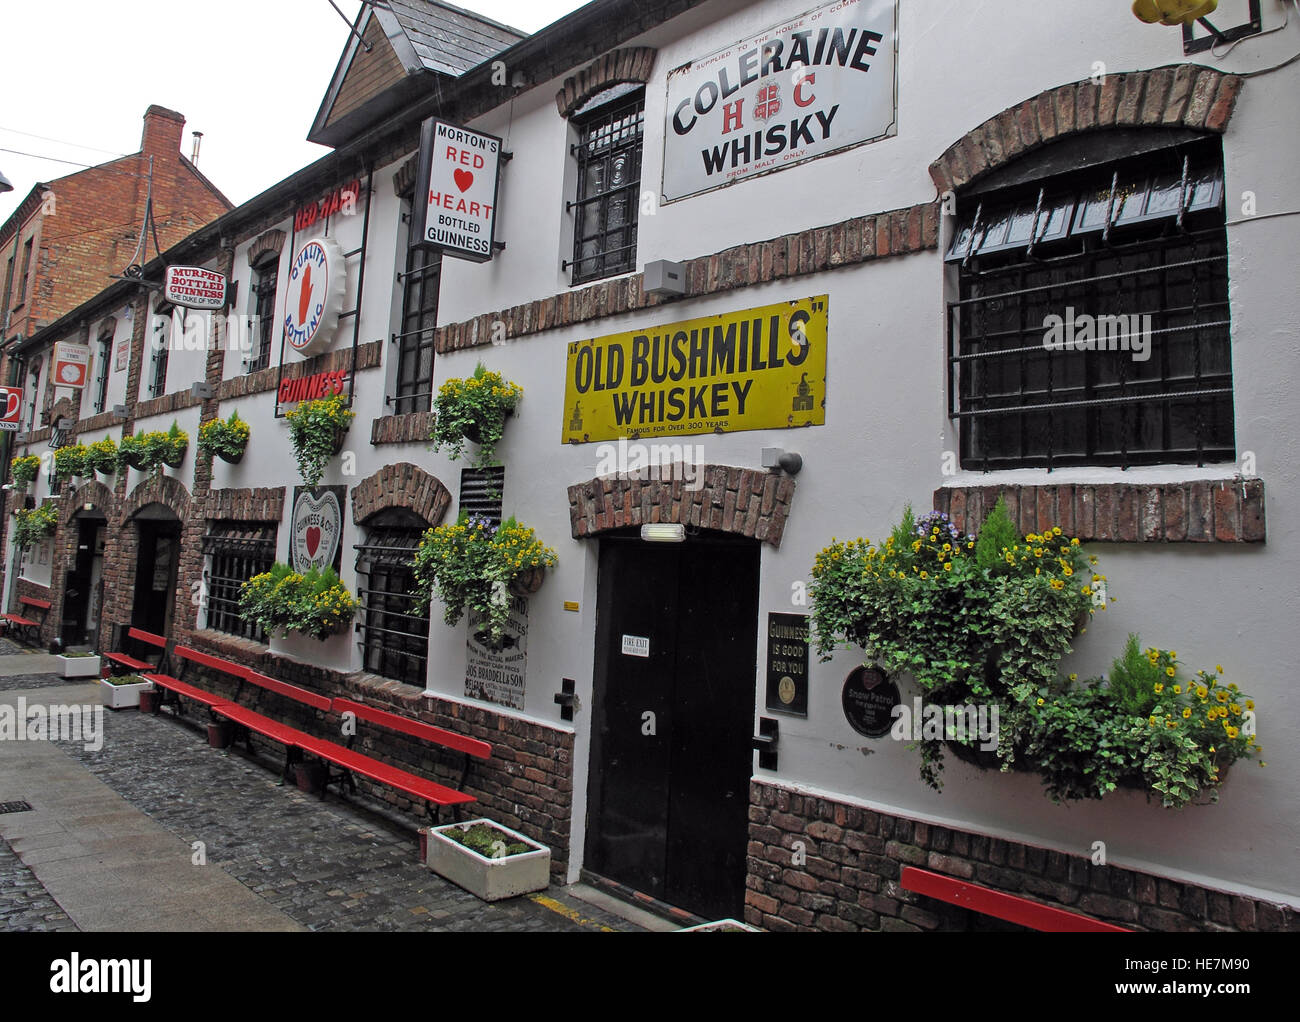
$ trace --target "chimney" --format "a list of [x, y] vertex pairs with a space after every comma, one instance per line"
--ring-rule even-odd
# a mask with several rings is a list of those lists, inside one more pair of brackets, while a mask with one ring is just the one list
[[141, 149], [147, 155], [167, 155], [179, 153], [185, 122], [184, 115], [158, 105], [151, 105], [145, 113]]

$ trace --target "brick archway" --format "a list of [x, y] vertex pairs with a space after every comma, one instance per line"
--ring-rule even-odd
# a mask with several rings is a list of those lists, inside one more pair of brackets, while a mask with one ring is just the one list
[[256, 239], [248, 250], [247, 257], [250, 266], [255, 266], [270, 253], [278, 257], [282, 251], [287, 236], [283, 230], [273, 229], [265, 232]]
[[727, 532], [763, 541], [779, 549], [795, 488], [795, 479], [763, 470], [720, 465], [695, 466], [704, 485], [688, 490], [682, 478], [670, 482], [637, 478], [599, 477], [568, 487], [572, 534], [575, 539], [587, 538], [611, 530], [650, 523], [675, 523]]
[[117, 504], [116, 496], [110, 488], [96, 479], [85, 483], [75, 491], [71, 491], [60, 501], [59, 526], [60, 530], [64, 529], [76, 514], [88, 503], [104, 513], [106, 519], [111, 523], [115, 520]]
[[451, 494], [439, 479], [410, 463], [398, 463], [385, 466], [373, 475], [363, 480], [352, 489], [351, 496], [353, 522], [359, 524], [381, 511], [391, 508], [408, 509], [419, 515], [432, 526], [440, 524], [451, 504]]
[[187, 522], [189, 518], [191, 497], [185, 486], [173, 477], [162, 474], [155, 474], [138, 485], [122, 502], [120, 522], [124, 525], [145, 506], [154, 503], [160, 504], [171, 510], [181, 522]]
[[657, 50], [649, 47], [633, 47], [611, 50], [575, 75], [565, 79], [563, 86], [556, 94], [556, 104], [561, 116], [567, 118], [592, 97], [616, 84], [648, 82]]
[[1244, 79], [1201, 65], [1183, 64], [1080, 81], [1042, 92], [993, 116], [955, 142], [928, 169], [940, 192], [959, 189], [1016, 158], [1049, 143], [1079, 134], [1118, 128], [1185, 128], [1223, 134]]

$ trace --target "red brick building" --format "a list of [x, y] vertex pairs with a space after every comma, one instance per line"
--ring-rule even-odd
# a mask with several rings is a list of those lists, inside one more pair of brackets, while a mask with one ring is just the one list
[[159, 243], [164, 250], [231, 208], [232, 204], [180, 151], [185, 122], [184, 115], [154, 104], [146, 110], [139, 152], [48, 182], [38, 182], [0, 229], [0, 334], [5, 342], [31, 335], [97, 294], [133, 260], [148, 199], [150, 163], [152, 157], [153, 205]]

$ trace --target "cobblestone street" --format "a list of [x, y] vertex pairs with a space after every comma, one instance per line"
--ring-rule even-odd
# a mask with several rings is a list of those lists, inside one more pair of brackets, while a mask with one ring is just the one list
[[[348, 931], [526, 931], [638, 930], [642, 928], [552, 888], [541, 901], [524, 896], [489, 905], [437, 876], [417, 862], [418, 840], [414, 827], [331, 793], [326, 801], [278, 784], [277, 763], [250, 760], [243, 751], [213, 751], [198, 728], [167, 717], [105, 711], [104, 742], [97, 752], [69, 742], [57, 743], [58, 754], [70, 759], [206, 861], [193, 870], [221, 870], [302, 929]], [[47, 893], [38, 878], [47, 842], [31, 834], [28, 845], [0, 840], [0, 930], [67, 930], [80, 928]], [[85, 685], [67, 685], [50, 675], [18, 675], [0, 679], [0, 697], [11, 703], [16, 695], [59, 703], [59, 687], [85, 695]], [[104, 849], [118, 831], [104, 818], [84, 815], [70, 831], [89, 849]], [[26, 799], [39, 809], [41, 790], [17, 790], [0, 761], [0, 801]], [[0, 816], [0, 833], [21, 824], [24, 814]], [[35, 872], [20, 857], [32, 858]]]

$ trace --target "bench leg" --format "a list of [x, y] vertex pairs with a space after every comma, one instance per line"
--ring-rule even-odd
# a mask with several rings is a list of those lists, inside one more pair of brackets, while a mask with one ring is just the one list
[[293, 766], [303, 761], [302, 756], [302, 750], [294, 746], [287, 746], [284, 766], [278, 786], [284, 786], [290, 777]]

